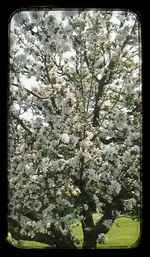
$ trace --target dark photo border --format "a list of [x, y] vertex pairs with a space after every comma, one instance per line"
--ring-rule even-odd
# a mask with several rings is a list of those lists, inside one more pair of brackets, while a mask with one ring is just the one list
[[[67, 249], [62, 251], [58, 250], [44, 249], [20, 249], [13, 246], [6, 241], [7, 233], [7, 153], [7, 133], [8, 113], [7, 102], [8, 98], [9, 80], [8, 68], [9, 54], [9, 33], [8, 26], [9, 18], [12, 13], [18, 9], [23, 8], [29, 8], [34, 7], [38, 9], [42, 7], [55, 8], [61, 9], [62, 8], [98, 8], [125, 9], [130, 10], [138, 14], [141, 23], [142, 31], [142, 94], [146, 91], [144, 88], [144, 57], [146, 50], [144, 43], [145, 37], [146, 32], [144, 26], [144, 12], [143, 8], [134, 7], [134, 8], [130, 6], [127, 1], [121, 4], [114, 1], [95, 1], [98, 3], [91, 2], [84, 4], [77, 4], [77, 0], [73, 5], [73, 2], [69, 4], [63, 1], [59, 4], [54, 1], [14, 1], [10, 2], [6, 1], [5, 6], [1, 8], [1, 25], [2, 29], [1, 34], [1, 53], [2, 57], [0, 62], [1, 66], [1, 88], [0, 113], [1, 117], [0, 122], [0, 167], [0, 191], [1, 189], [0, 198], [0, 246], [1, 256], [6, 256], [9, 254], [16, 256], [41, 256], [41, 254], [48, 256], [57, 256], [61, 255], [70, 256], [70, 252], [67, 251]], [[72, 250], [71, 255], [78, 256], [94, 256], [107, 257], [111, 256], [116, 257], [129, 257], [138, 256], [138, 255], [142, 257], [146, 256], [146, 244], [145, 235], [150, 236], [146, 234], [146, 229], [147, 225], [144, 216], [144, 206], [145, 182], [145, 169], [144, 165], [145, 157], [143, 157], [143, 148], [142, 150], [142, 181], [143, 187], [142, 204], [143, 202], [142, 211], [142, 229], [141, 233], [140, 242], [137, 247], [133, 248], [125, 249], [112, 249], [80, 250]], [[149, 167], [147, 167], [147, 172], [149, 172]], [[143, 119], [145, 117], [143, 114]]]

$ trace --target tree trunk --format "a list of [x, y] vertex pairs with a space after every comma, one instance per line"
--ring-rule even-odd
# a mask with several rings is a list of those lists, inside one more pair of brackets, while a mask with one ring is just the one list
[[83, 249], [95, 249], [96, 247], [96, 235], [94, 227], [94, 223], [93, 221], [92, 214], [87, 214], [85, 218], [83, 222], [82, 220], [83, 237]]
[[[113, 211], [112, 207], [112, 203], [109, 204], [108, 202], [105, 207], [104, 214], [102, 218], [97, 222], [95, 226], [96, 240], [98, 239], [98, 235], [102, 233], [105, 234], [107, 234], [110, 229], [110, 228], [113, 223], [115, 218], [112, 212]], [[110, 220], [112, 221], [110, 225], [111, 226], [108, 226], [104, 225], [104, 221], [107, 221], [105, 220]]]
[[105, 207], [105, 212], [103, 217], [94, 225], [93, 219], [92, 217], [92, 213], [88, 214], [90, 213], [83, 214], [84, 218], [85, 218], [83, 222], [82, 220], [83, 238], [83, 249], [96, 249], [97, 240], [99, 235], [99, 234], [104, 233], [102, 234], [107, 234], [111, 226], [111, 224], [109, 228], [102, 223], [107, 220], [112, 220], [112, 224], [114, 220], [114, 218], [112, 214], [112, 204], [110, 204], [108, 203]]

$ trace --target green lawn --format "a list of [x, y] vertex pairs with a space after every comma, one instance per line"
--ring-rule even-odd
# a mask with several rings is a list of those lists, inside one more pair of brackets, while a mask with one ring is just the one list
[[[139, 243], [137, 242], [140, 236], [140, 222], [137, 222], [137, 220], [132, 220], [131, 218], [127, 217], [121, 217], [117, 219], [116, 219], [113, 225], [108, 233], [108, 244], [102, 244], [104, 245], [98, 244], [97, 243], [97, 247], [100, 248], [125, 248], [134, 247]], [[82, 240], [83, 236], [81, 225], [78, 222], [78, 226], [77, 226], [71, 230], [73, 234], [77, 239]], [[100, 215], [98, 214], [94, 214], [94, 221], [98, 220], [100, 217]], [[81, 245], [82, 244], [79, 244], [79, 248]]]
[[[97, 244], [97, 248], [124, 248], [135, 247], [137, 246], [140, 235], [140, 222], [136, 220], [132, 220], [131, 218], [127, 217], [121, 217], [116, 219], [112, 227], [108, 233], [108, 244]], [[17, 242], [16, 240], [12, 240], [13, 245], [18, 247], [21, 248], [46, 248], [49, 246], [48, 245], [33, 241], [26, 241], [20, 240]], [[74, 226], [73, 225], [72, 232], [73, 236], [79, 240], [80, 240], [80, 244], [77, 246], [80, 248], [82, 243], [83, 235], [81, 225], [78, 221]], [[93, 214], [95, 223], [100, 217], [100, 214]], [[8, 241], [10, 241], [9, 238]]]
[[[111, 229], [108, 233], [108, 243], [107, 247], [136, 247], [138, 243], [138, 241], [140, 237], [140, 222], [135, 221], [137, 220], [132, 220], [131, 218], [123, 217], [116, 219]], [[97, 245], [100, 247], [101, 247], [101, 245]], [[102, 246], [105, 247], [107, 246]]]
[[20, 240], [18, 241], [13, 239], [9, 233], [7, 234], [9, 234], [6, 239], [9, 242], [14, 246], [18, 248], [31, 249], [31, 248], [33, 249], [37, 249], [50, 248], [47, 244], [39, 243], [41, 242], [32, 241]]

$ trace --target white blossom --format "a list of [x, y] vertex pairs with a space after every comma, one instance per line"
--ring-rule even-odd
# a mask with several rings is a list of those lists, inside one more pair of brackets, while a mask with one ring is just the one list
[[92, 139], [93, 135], [93, 133], [89, 131], [87, 131], [87, 137], [89, 140]]
[[61, 136], [62, 141], [65, 143], [69, 143], [70, 137], [67, 133], [63, 133]]
[[124, 209], [127, 210], [132, 210], [134, 207], [136, 203], [136, 200], [133, 198], [129, 199], [124, 201]]
[[108, 239], [106, 234], [102, 233], [101, 232], [98, 236], [97, 242], [101, 244], [107, 244], [108, 243]]
[[30, 237], [33, 238], [35, 235], [34, 231], [32, 230], [33, 231], [30, 231], [26, 234]]
[[84, 209], [87, 210], [88, 210], [88, 205], [86, 204], [84, 204]]
[[70, 138], [72, 143], [73, 143], [74, 146], [76, 146], [77, 142], [78, 144], [79, 138], [79, 137], [72, 135]]
[[70, 158], [67, 163], [72, 167], [75, 168], [77, 165], [79, 161], [79, 157], [77, 156], [73, 157], [75, 158]]
[[103, 223], [103, 225], [107, 228], [109, 228], [112, 224], [112, 219], [107, 219], [109, 220], [105, 220]]
[[103, 203], [100, 203], [100, 202], [96, 204], [96, 208], [97, 212], [101, 212], [102, 211]]
[[115, 180], [112, 180], [110, 186], [109, 185], [110, 193], [120, 194], [119, 193], [121, 189], [121, 185]]
[[131, 160], [131, 156], [129, 151], [126, 151], [123, 156], [123, 159], [125, 163], [129, 163]]

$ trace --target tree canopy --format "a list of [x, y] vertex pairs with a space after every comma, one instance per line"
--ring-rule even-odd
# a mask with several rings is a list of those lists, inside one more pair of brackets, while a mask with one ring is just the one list
[[[10, 73], [9, 108], [9, 124], [8, 201], [8, 213], [9, 229], [14, 237], [36, 239], [50, 244], [57, 248], [77, 248], [77, 243], [71, 232], [71, 225], [77, 220], [81, 221], [83, 232], [83, 248], [96, 248], [96, 242], [105, 242], [107, 234], [115, 218], [122, 213], [137, 215], [140, 209], [141, 197], [140, 165], [141, 123], [141, 95], [140, 26], [137, 15], [129, 11], [115, 10], [87, 10], [83, 11], [79, 10], [57, 11], [42, 10], [20, 11], [14, 14], [11, 20], [10, 31]], [[96, 211], [104, 215], [95, 225], [92, 216]]]

